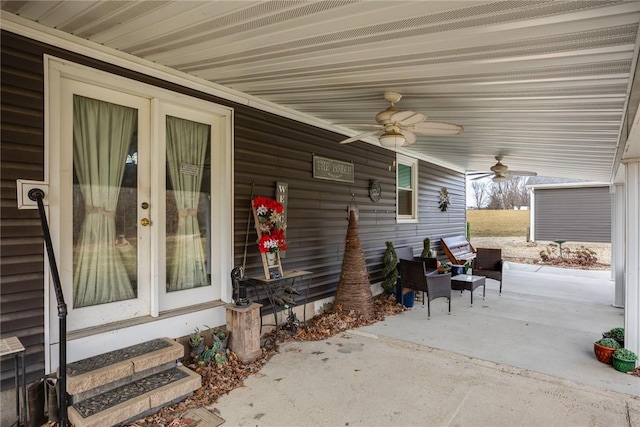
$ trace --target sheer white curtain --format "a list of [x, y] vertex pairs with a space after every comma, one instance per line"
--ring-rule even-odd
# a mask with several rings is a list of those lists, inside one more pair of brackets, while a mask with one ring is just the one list
[[197, 213], [203, 174], [203, 168], [207, 152], [210, 130], [208, 125], [174, 117], [167, 116], [166, 122], [167, 128], [167, 160], [169, 173], [178, 211], [178, 221], [174, 249], [169, 255], [167, 266], [167, 291], [176, 291], [209, 285], [205, 267], [205, 259]]
[[73, 282], [73, 294], [74, 307], [81, 307], [134, 298], [135, 294], [115, 244], [116, 237], [115, 224], [115, 213], [127, 155], [137, 125], [137, 110], [122, 106], [75, 95], [74, 99], [73, 138], [73, 159], [75, 172], [85, 204], [85, 216], [80, 232], [75, 259]]

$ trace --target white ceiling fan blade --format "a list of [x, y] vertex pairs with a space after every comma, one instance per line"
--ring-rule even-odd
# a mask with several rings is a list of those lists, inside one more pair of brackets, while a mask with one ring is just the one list
[[376, 128], [384, 128], [384, 126], [382, 125], [376, 124], [356, 123], [334, 123], [332, 124], [341, 126], [350, 127], [357, 127]]
[[408, 126], [415, 125], [424, 121], [427, 117], [425, 114], [409, 110], [403, 110], [395, 113], [390, 117], [390, 121], [399, 125], [400, 126]]
[[537, 176], [537, 174], [536, 172], [528, 171], [514, 171], [510, 170], [507, 172], [511, 175], [518, 176]]
[[[477, 180], [484, 179], [493, 176], [493, 174], [491, 173], [480, 173], [478, 176], [471, 178], [472, 181]], [[472, 174], [467, 174], [470, 175]]]
[[405, 146], [414, 144], [417, 140], [417, 138], [416, 134], [412, 132], [405, 129], [401, 129], [400, 132], [405, 138], [405, 143], [402, 145]]
[[373, 130], [375, 131], [370, 131], [365, 133], [359, 134], [344, 140], [339, 143], [341, 144], [345, 144], [360, 140], [368, 136], [375, 134], [379, 132], [379, 130]]
[[448, 123], [442, 122], [426, 121], [417, 124], [413, 126], [411, 130], [415, 132], [420, 134], [440, 136], [455, 135], [459, 134], [463, 131], [463, 127], [459, 125]]

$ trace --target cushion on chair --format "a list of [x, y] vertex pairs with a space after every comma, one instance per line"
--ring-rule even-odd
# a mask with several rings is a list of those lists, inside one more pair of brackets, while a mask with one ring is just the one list
[[405, 247], [396, 248], [396, 253], [398, 260], [404, 259], [407, 260], [413, 260], [414, 258], [413, 248], [409, 246], [405, 246]]
[[501, 282], [500, 286], [502, 287], [502, 275], [503, 261], [501, 253], [501, 249], [483, 248], [477, 248], [477, 256], [472, 265], [474, 274], [487, 277]]
[[435, 271], [438, 269], [438, 263], [437, 258], [423, 257], [414, 257], [414, 260], [418, 260], [423, 261], [425, 266], [425, 271], [426, 269], [427, 273]]

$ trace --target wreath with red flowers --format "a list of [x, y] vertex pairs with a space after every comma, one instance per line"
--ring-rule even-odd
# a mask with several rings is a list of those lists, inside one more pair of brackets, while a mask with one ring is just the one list
[[280, 203], [273, 199], [261, 196], [258, 196], [253, 202], [253, 207], [255, 211], [261, 236], [258, 241], [258, 246], [261, 253], [276, 253], [287, 249], [287, 245], [285, 239], [285, 233], [286, 225], [283, 218], [284, 206]]

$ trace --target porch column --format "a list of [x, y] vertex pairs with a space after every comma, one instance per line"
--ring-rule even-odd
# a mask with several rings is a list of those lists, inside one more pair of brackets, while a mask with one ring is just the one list
[[530, 195], [529, 207], [530, 215], [530, 226], [529, 235], [530, 241], [536, 242], [535, 217], [536, 212], [535, 205], [535, 189], [531, 187], [529, 191]]
[[625, 310], [625, 347], [640, 355], [640, 157], [623, 160], [625, 167], [626, 209], [626, 240], [625, 273], [626, 277]]
[[625, 230], [626, 226], [625, 195], [625, 188], [623, 184], [613, 184], [611, 187], [612, 198], [611, 247], [611, 275], [615, 285], [614, 300], [613, 307], [624, 307], [625, 285], [625, 255], [626, 235]]

